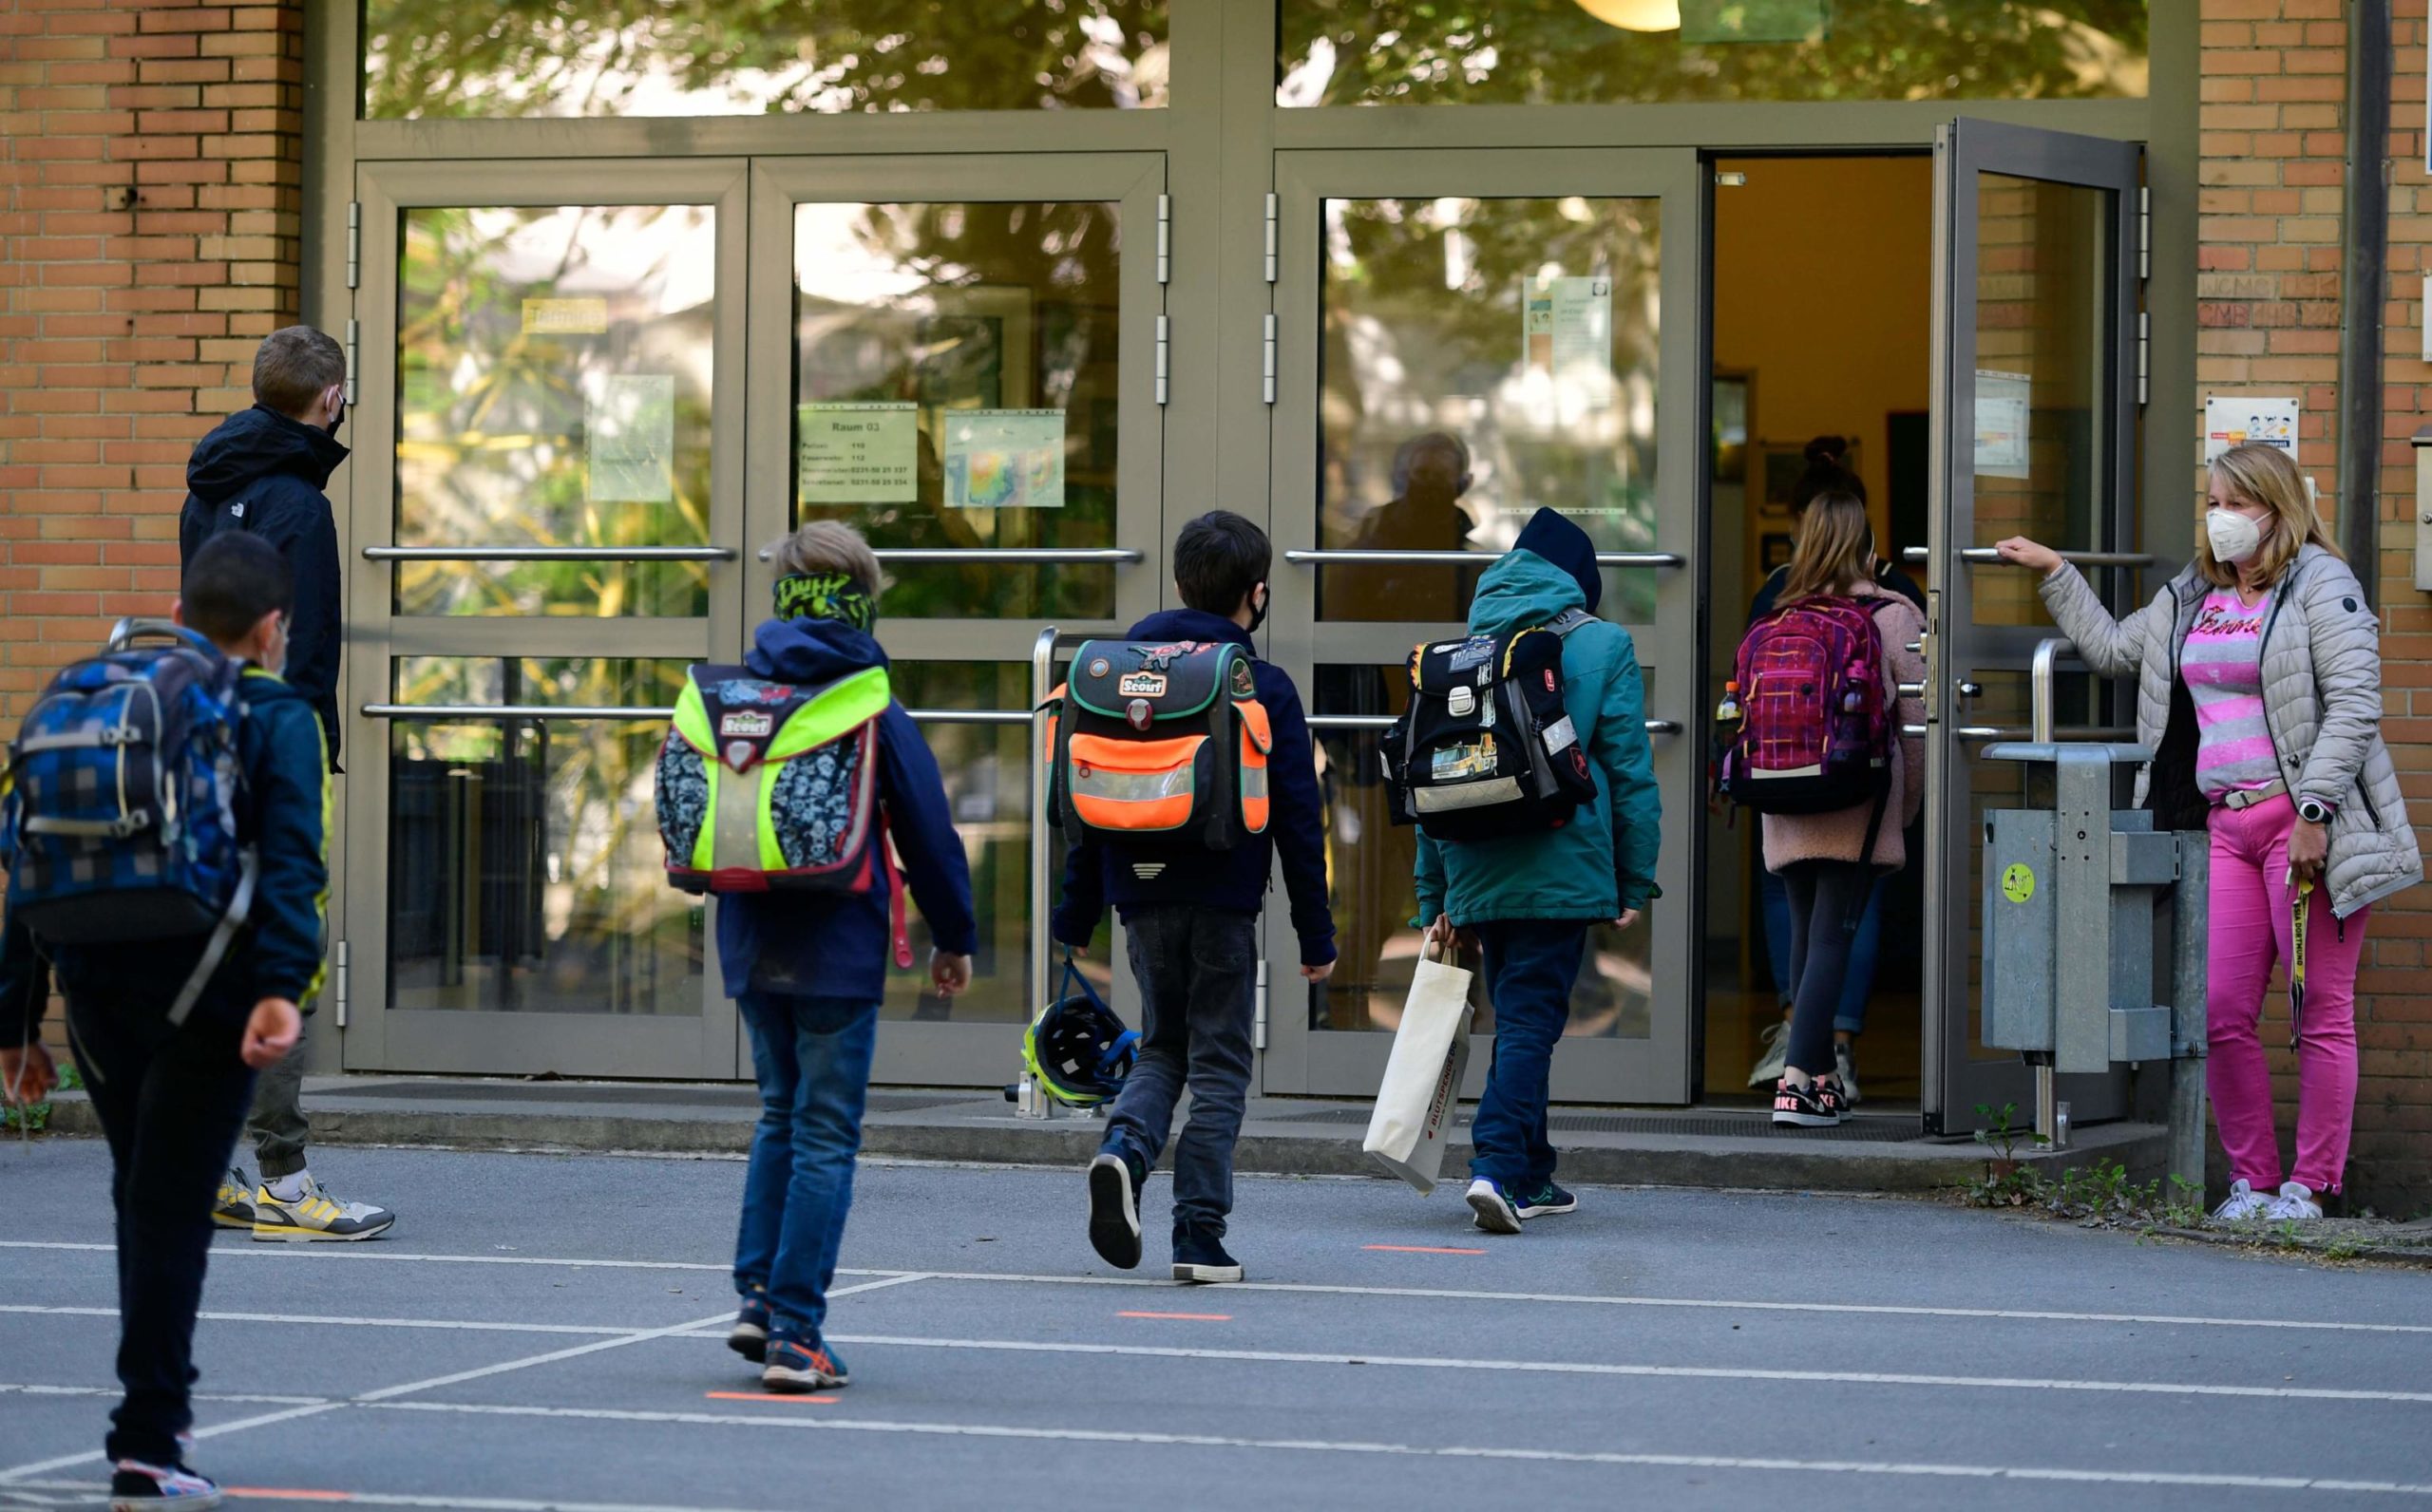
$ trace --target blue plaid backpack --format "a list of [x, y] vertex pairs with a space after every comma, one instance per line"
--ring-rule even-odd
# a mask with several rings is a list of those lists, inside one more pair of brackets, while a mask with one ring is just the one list
[[102, 655], [68, 666], [54, 677], [8, 747], [6, 776], [0, 780], [0, 859], [8, 866], [9, 908], [43, 947], [106, 945], [207, 936], [203, 954], [171, 1007], [170, 1023], [183, 1022], [250, 912], [256, 859], [239, 841], [236, 807], [242, 780], [238, 746], [241, 666], [192, 631], [152, 623], [122, 621]]

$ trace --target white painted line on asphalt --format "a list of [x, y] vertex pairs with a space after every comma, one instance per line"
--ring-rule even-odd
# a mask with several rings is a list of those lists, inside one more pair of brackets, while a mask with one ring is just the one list
[[[830, 1300], [839, 1297], [887, 1289], [898, 1286], [935, 1278], [933, 1273], [912, 1272], [908, 1273], [882, 1273], [883, 1278], [829, 1290], [827, 1295]], [[872, 1273], [847, 1271], [840, 1274], [868, 1274]]]
[[360, 1393], [350, 1400], [354, 1404], [370, 1405], [426, 1390], [455, 1385], [640, 1343], [683, 1334], [727, 1320], [730, 1313], [723, 1310], [705, 1318], [654, 1330], [642, 1331], [543, 1353]]
[[[192, 1429], [193, 1436], [200, 1440], [332, 1411], [343, 1403], [321, 1402], [295, 1407], [210, 1427]], [[102, 1460], [104, 1456], [99, 1449], [52, 1458], [0, 1470], [0, 1484], [53, 1470]]]
[[[197, 1314], [200, 1321], [277, 1324], [581, 1335], [594, 1337], [631, 1332], [628, 1325], [598, 1326], [282, 1314], [203, 1312]], [[0, 1305], [0, 1314], [59, 1315], [117, 1318], [117, 1308], [15, 1305]]]
[[[392, 1493], [223, 1485], [225, 1496], [239, 1501], [290, 1501], [333, 1504], [418, 1508], [463, 1509], [466, 1512], [748, 1512], [744, 1509], [709, 1507], [694, 1503], [679, 1506], [451, 1496], [434, 1497]], [[37, 1481], [19, 1484], [35, 1489], [106, 1494], [107, 1483]]]
[[1478, 1459], [1602, 1465], [2057, 1482], [2084, 1484], [2432, 1496], [2432, 1484], [2307, 1477], [2012, 1465], [1689, 1455], [1245, 1437], [998, 1425], [846, 1419], [821, 1415], [636, 1410], [504, 1405], [402, 1402], [382, 1404], [381, 1409], [479, 1416], [960, 1437], [1114, 1445], [1348, 1453], [1400, 1457]]
[[[118, 1397], [124, 1393], [120, 1386], [87, 1387], [0, 1383], [0, 1395], [16, 1394], [34, 1396], [87, 1397], [94, 1396]], [[192, 1393], [189, 1401], [226, 1404], [300, 1406], [317, 1406], [331, 1401], [327, 1397], [245, 1393]]]
[[[1961, 1319], [2110, 1324], [2432, 1335], [2432, 1324], [2417, 1324], [1935, 1306], [1662, 1297], [1440, 1288], [1246, 1281], [1224, 1284], [1226, 1291], [1488, 1302], [1877, 1316], [1919, 1316]], [[356, 1263], [375, 1261], [519, 1265], [549, 1267], [731, 1272], [732, 1265], [693, 1262], [393, 1253], [364, 1245], [255, 1245], [248, 1243], [213, 1248], [214, 1257], [249, 1255], [274, 1258], [316, 1258]], [[839, 1275], [981, 1283], [1176, 1288], [1188, 1284], [1150, 1277], [839, 1268]], [[110, 1252], [111, 1244], [0, 1240], [0, 1248]]]
[[2137, 1382], [2062, 1378], [2025, 1378], [1912, 1373], [1550, 1361], [1535, 1361], [1130, 1345], [829, 1333], [829, 1342], [862, 1346], [1138, 1357], [1503, 1372], [1974, 1389], [2422, 1404], [2432, 1403], [2432, 1391]]

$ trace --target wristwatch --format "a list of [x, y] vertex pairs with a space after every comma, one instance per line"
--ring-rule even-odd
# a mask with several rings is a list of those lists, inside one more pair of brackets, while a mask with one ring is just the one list
[[2297, 805], [2298, 817], [2307, 822], [2319, 825], [2328, 824], [2335, 812], [2329, 805], [2311, 798], [2301, 799]]

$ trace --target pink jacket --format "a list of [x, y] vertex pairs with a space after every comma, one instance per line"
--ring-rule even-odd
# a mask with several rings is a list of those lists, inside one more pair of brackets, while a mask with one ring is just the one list
[[[1764, 863], [1774, 873], [1800, 860], [1857, 861], [1872, 804], [1861, 804], [1848, 809], [1814, 815], [1761, 815]], [[1906, 726], [1923, 726], [1926, 715], [1921, 698], [1898, 697], [1893, 719], [1895, 737], [1890, 788], [1872, 860], [1876, 868], [1898, 871], [1907, 863], [1904, 830], [1919, 814], [1923, 803], [1924, 740], [1897, 733]], [[1903, 683], [1922, 683], [1925, 669], [1922, 657], [1907, 648], [1919, 641], [1925, 626], [1922, 614], [1910, 600], [1870, 582], [1857, 587], [1852, 596], [1870, 601], [1884, 644], [1883, 677], [1887, 690]]]

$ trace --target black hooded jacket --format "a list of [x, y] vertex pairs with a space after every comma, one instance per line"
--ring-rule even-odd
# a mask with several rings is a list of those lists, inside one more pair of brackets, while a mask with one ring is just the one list
[[188, 493], [179, 524], [181, 565], [190, 564], [204, 541], [224, 529], [248, 530], [280, 550], [294, 576], [286, 680], [311, 704], [320, 718], [332, 771], [338, 770], [340, 734], [336, 698], [344, 633], [342, 580], [333, 514], [323, 489], [350, 450], [327, 433], [258, 405], [227, 418], [197, 445], [187, 467]]

